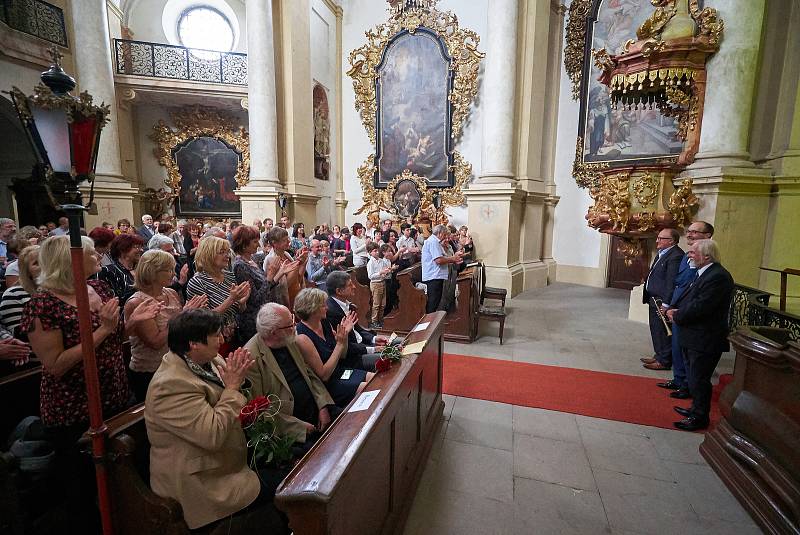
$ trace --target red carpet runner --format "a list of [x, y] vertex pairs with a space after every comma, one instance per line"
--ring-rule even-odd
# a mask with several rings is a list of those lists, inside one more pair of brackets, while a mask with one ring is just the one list
[[[446, 394], [583, 415], [593, 417], [670, 429], [674, 429], [672, 423], [682, 418], [673, 411], [673, 405], [689, 407], [691, 400], [678, 400], [669, 397], [669, 391], [656, 386], [660, 379], [543, 365], [450, 354], [444, 354], [443, 390]], [[720, 418], [717, 403], [720, 387], [715, 385], [711, 413], [711, 427]]]

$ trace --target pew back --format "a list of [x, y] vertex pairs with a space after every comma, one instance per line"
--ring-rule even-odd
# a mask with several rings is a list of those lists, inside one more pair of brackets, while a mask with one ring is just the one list
[[427, 341], [420, 354], [408, 356], [388, 371], [378, 375], [367, 385], [366, 392], [378, 391], [377, 396], [367, 410], [355, 412], [345, 411], [285, 479], [276, 493], [276, 505], [289, 515], [291, 529], [298, 535], [328, 534], [332, 535], [387, 534], [401, 532], [443, 413], [442, 389], [442, 334], [444, 326], [444, 312], [425, 315], [421, 321], [431, 322], [426, 330], [410, 334], [407, 343]]

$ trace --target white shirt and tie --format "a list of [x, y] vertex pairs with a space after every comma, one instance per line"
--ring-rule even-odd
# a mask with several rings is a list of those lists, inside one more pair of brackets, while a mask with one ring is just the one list
[[[341, 308], [346, 315], [350, 313], [350, 303], [346, 301], [342, 301], [332, 295], [331, 297]], [[363, 338], [356, 328], [351, 329], [355, 337], [357, 343], [363, 343]], [[371, 354], [375, 353], [375, 346], [366, 346], [367, 354]]]

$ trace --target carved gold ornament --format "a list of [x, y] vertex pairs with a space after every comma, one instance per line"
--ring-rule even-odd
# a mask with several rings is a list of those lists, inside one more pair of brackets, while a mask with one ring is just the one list
[[658, 196], [660, 185], [658, 179], [648, 172], [645, 172], [639, 179], [634, 182], [633, 189], [636, 200], [641, 208], [645, 209], [651, 206]]
[[[367, 43], [349, 54], [350, 68], [347, 73], [352, 79], [355, 96], [355, 105], [372, 144], [376, 146], [376, 119], [377, 109], [376, 84], [378, 76], [377, 68], [390, 41], [399, 33], [405, 30], [412, 34], [422, 27], [432, 31], [444, 44], [451, 59], [449, 68], [453, 73], [453, 82], [447, 99], [452, 108], [450, 135], [454, 143], [459, 139], [472, 103], [478, 91], [478, 75], [481, 59], [486, 55], [477, 49], [481, 38], [473, 31], [459, 27], [457, 16], [451, 12], [441, 12], [436, 9], [437, 0], [391, 0], [389, 9], [390, 17], [388, 21], [365, 32]], [[356, 214], [380, 210], [393, 211], [390, 199], [386, 199], [386, 192], [374, 187], [375, 159], [374, 153], [357, 169], [364, 196], [364, 206]], [[455, 178], [453, 187], [439, 189], [443, 206], [464, 204], [463, 189], [467, 184], [472, 168], [458, 152], [453, 150], [453, 163], [449, 168]]]
[[699, 205], [699, 200], [692, 190], [692, 179], [684, 179], [680, 187], [674, 191], [670, 197], [668, 208], [671, 215], [678, 227], [683, 227], [690, 223], [694, 212], [696, 212]]
[[623, 260], [626, 266], [630, 267], [634, 263], [635, 259], [643, 255], [644, 251], [644, 242], [640, 239], [627, 239], [623, 238], [618, 241], [617, 251], [623, 256]]
[[573, 100], [577, 100], [580, 96], [582, 74], [584, 63], [584, 53], [587, 34], [587, 18], [592, 5], [592, 0], [573, 0], [570, 5], [566, 33], [566, 43], [564, 51], [564, 66], [571, 83]]
[[451, 188], [429, 189], [425, 178], [414, 174], [407, 169], [393, 179], [384, 189], [372, 188], [372, 180], [375, 172], [374, 155], [370, 155], [357, 171], [363, 191], [363, 205], [354, 215], [378, 213], [384, 211], [394, 213], [392, 201], [397, 184], [403, 180], [411, 180], [416, 184], [420, 192], [420, 213], [427, 211], [433, 206], [433, 192], [438, 191], [443, 206], [458, 206], [463, 204], [465, 200], [463, 191], [472, 172], [471, 164], [464, 161], [461, 155], [456, 152], [453, 168], [455, 175], [455, 186]]
[[572, 174], [579, 187], [586, 188], [599, 187], [600, 182], [604, 175], [603, 171], [609, 168], [610, 164], [606, 162], [585, 163], [583, 159], [583, 149], [584, 145], [583, 138], [579, 136], [577, 139], [575, 159], [573, 165]]
[[173, 149], [189, 140], [201, 137], [213, 137], [232, 147], [242, 155], [238, 165], [235, 179], [239, 189], [249, 182], [250, 155], [249, 148], [249, 134], [235, 117], [219, 110], [198, 105], [171, 111], [170, 116], [175, 128], [170, 127], [161, 120], [153, 127], [153, 133], [148, 137], [157, 143], [154, 153], [160, 163], [167, 171], [166, 186], [170, 188], [169, 195], [172, 201], [179, 196], [181, 189], [180, 185], [181, 177], [176, 160], [173, 156]]

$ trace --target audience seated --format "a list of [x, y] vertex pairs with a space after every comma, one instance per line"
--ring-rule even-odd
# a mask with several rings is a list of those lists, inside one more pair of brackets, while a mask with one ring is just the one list
[[[374, 371], [376, 362], [379, 357], [380, 349], [388, 343], [386, 337], [377, 335], [373, 332], [365, 329], [356, 323], [349, 335], [347, 356], [344, 365], [368, 371]], [[349, 273], [337, 271], [329, 274], [326, 283], [328, 298], [326, 305], [327, 311], [326, 317], [332, 328], [336, 329], [343, 320], [353, 311], [354, 307], [350, 302], [355, 289]]]
[[355, 314], [351, 312], [343, 319], [334, 331], [327, 319], [327, 294], [319, 289], [313, 288], [307, 288], [298, 293], [294, 306], [295, 315], [301, 320], [297, 325], [297, 344], [306, 363], [325, 384], [337, 406], [344, 407], [357, 395], [362, 391], [374, 374], [366, 371], [347, 367], [344, 362], [347, 355], [348, 337], [357, 319]]
[[253, 396], [274, 395], [281, 399], [280, 410], [275, 417], [279, 435], [292, 437], [298, 443], [308, 448], [331, 422], [329, 407], [334, 406], [334, 402], [323, 383], [306, 363], [296, 341], [294, 316], [287, 307], [276, 303], [268, 303], [262, 307], [257, 316], [257, 334], [245, 346], [255, 363], [248, 373]]
[[192, 309], [181, 313], [170, 320], [167, 339], [169, 348], [148, 389], [145, 406], [145, 419], [150, 446], [150, 485], [155, 494], [177, 500], [181, 505], [186, 523], [190, 529], [215, 528], [229, 517], [256, 512], [264, 513], [259, 533], [288, 533], [286, 522], [271, 503], [277, 483], [263, 479], [248, 467], [246, 439], [238, 417], [247, 400], [240, 390], [248, 372], [254, 363], [246, 349], [238, 349], [225, 361], [219, 356], [224, 320], [219, 314], [205, 309]]

